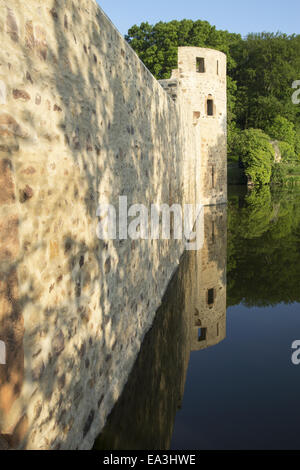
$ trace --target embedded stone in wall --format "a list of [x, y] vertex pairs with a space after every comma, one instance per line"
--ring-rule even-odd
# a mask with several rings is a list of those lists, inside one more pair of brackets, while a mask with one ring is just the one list
[[53, 109], [54, 111], [58, 112], [62, 112], [61, 106], [60, 108], [57, 104], [54, 104]]
[[27, 70], [26, 74], [26, 78], [32, 85], [33, 83], [33, 81], [29, 72]]
[[34, 193], [33, 189], [28, 185], [25, 185], [27, 186], [19, 191], [20, 195], [19, 199], [21, 203], [24, 203], [33, 197]]
[[28, 48], [33, 49], [35, 45], [35, 42], [33, 25], [32, 21], [27, 21], [25, 25], [25, 43]]
[[24, 90], [14, 89], [13, 91], [13, 95], [14, 99], [19, 100], [25, 102], [30, 100], [31, 98], [29, 94], [29, 93]]
[[50, 259], [53, 259], [58, 257], [59, 253], [59, 249], [58, 242], [56, 241], [50, 241]]
[[18, 255], [19, 251], [18, 228], [19, 224], [19, 220], [17, 216], [11, 216], [7, 217], [0, 218], [0, 261], [7, 260], [15, 259]]
[[7, 28], [7, 32], [10, 36], [13, 41], [16, 42], [18, 41], [19, 37], [18, 27], [17, 23], [16, 18], [12, 9], [8, 8], [7, 9], [7, 19], [6, 24]]
[[53, 7], [50, 11], [50, 13], [55, 21], [59, 20], [58, 19], [58, 15], [57, 12]]
[[40, 57], [44, 60], [48, 59], [47, 58], [48, 47], [46, 38], [46, 34], [45, 30], [41, 27], [36, 25], [35, 30], [35, 42], [36, 48]]
[[10, 114], [6, 113], [2, 113], [1, 115], [0, 113], [0, 138], [1, 136], [8, 137], [14, 137], [27, 138], [29, 135], [18, 123]]
[[54, 337], [52, 341], [52, 350], [54, 355], [58, 355], [63, 351], [65, 347], [64, 336], [61, 330], [60, 330]]

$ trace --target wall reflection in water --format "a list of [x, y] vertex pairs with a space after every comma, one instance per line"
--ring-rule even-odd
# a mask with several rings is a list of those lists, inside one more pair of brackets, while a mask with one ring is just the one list
[[138, 358], [122, 395], [112, 412], [102, 433], [94, 445], [96, 449], [118, 450], [152, 449], [161, 450], [169, 449], [171, 441], [176, 413], [181, 404], [183, 396], [188, 365], [191, 351], [199, 351], [219, 343], [226, 338], [226, 261], [227, 239], [227, 206], [205, 207], [204, 216], [205, 239], [203, 248], [196, 252], [185, 252], [179, 268], [168, 288], [152, 328], [146, 336]]

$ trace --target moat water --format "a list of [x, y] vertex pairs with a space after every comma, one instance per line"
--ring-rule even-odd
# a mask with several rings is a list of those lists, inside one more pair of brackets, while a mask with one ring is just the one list
[[185, 252], [180, 266], [169, 286], [152, 328], [146, 336], [138, 358], [122, 396], [112, 412], [104, 429], [95, 445], [96, 449], [114, 450], [159, 449], [299, 449], [300, 393], [300, 367], [292, 363], [292, 343], [300, 338], [300, 191], [272, 191], [267, 187], [247, 194], [245, 188], [231, 187], [228, 206], [204, 209], [204, 246], [199, 252]]

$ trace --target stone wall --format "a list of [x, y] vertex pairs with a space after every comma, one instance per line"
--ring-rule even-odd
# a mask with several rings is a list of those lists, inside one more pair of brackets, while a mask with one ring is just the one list
[[99, 241], [96, 236], [97, 219], [96, 212], [99, 203], [108, 202], [118, 207], [119, 195], [128, 196], [128, 206], [134, 204], [200, 202], [197, 160], [201, 155], [195, 150], [195, 131], [190, 107], [178, 82], [176, 103], [165, 92], [93, 0], [27, 0], [0, 0], [0, 224], [0, 339], [6, 345], [6, 364], [0, 367], [0, 447], [35, 449], [86, 449], [90, 448], [122, 390], [139, 351], [143, 337], [151, 325], [164, 292], [184, 249], [183, 241], [165, 240], [121, 240]]

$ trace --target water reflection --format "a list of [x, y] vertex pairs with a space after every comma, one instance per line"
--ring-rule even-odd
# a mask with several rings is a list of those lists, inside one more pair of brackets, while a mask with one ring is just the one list
[[299, 194], [295, 191], [271, 191], [268, 186], [248, 192], [245, 188], [231, 188], [228, 207], [227, 321], [227, 338], [218, 347], [191, 354], [181, 412], [177, 412], [171, 445], [171, 449], [299, 449], [298, 429], [299, 425], [299, 398], [300, 380], [299, 369], [291, 363], [291, 345], [300, 335], [299, 297], [300, 261], [300, 217]]
[[283, 302], [288, 303], [300, 301], [300, 291], [299, 287], [300, 271], [300, 215], [299, 194], [295, 191], [271, 191], [268, 185], [247, 194], [244, 188], [233, 188], [229, 199], [228, 224], [228, 307], [242, 303], [248, 307], [255, 306], [272, 306]]
[[205, 207], [204, 216], [204, 228], [205, 236], [203, 248], [196, 252], [186, 252], [178, 271], [171, 282], [158, 312], [152, 328], [146, 336], [138, 358], [122, 396], [110, 416], [105, 428], [95, 444], [96, 449], [122, 450], [151, 449], [165, 450], [170, 448], [176, 413], [181, 406], [189, 361], [191, 351], [199, 351], [218, 344], [226, 337], [226, 259], [227, 237], [227, 206]]
[[[300, 256], [300, 215], [299, 194], [295, 191], [270, 191], [269, 186], [247, 193], [245, 188], [235, 188], [230, 194], [228, 208], [221, 206], [205, 208], [204, 217], [204, 246], [197, 252], [186, 252], [177, 273], [170, 284], [151, 330], [147, 335], [124, 392], [108, 420], [105, 428], [96, 443], [97, 449], [165, 449], [296, 448], [300, 446], [297, 440], [300, 378], [299, 371], [291, 362], [291, 343], [300, 336], [299, 302]], [[38, 381], [44, 370], [42, 362], [34, 367], [27, 361], [24, 373], [24, 345], [31, 352], [30, 340], [24, 336], [24, 327], [17, 284], [16, 274], [13, 269], [8, 277], [0, 279], [0, 295], [2, 302], [0, 320], [0, 449], [18, 446], [28, 429], [27, 410], [31, 410], [29, 425], [34, 424], [38, 442], [41, 422], [60, 426], [66, 438], [66, 448], [73, 445], [64, 407], [49, 408], [50, 391], [42, 389], [44, 400], [32, 405], [38, 386], [31, 388], [27, 385]], [[61, 377], [54, 357], [50, 377], [57, 377], [57, 382], [49, 381], [49, 388], [60, 394], [60, 404], [65, 403], [66, 397], [83, 395], [84, 378], [66, 388], [64, 377], [65, 366], [71, 371], [75, 364], [72, 358], [61, 369]], [[103, 373], [104, 384], [109, 372], [109, 363]], [[38, 346], [33, 357], [40, 352]]]

